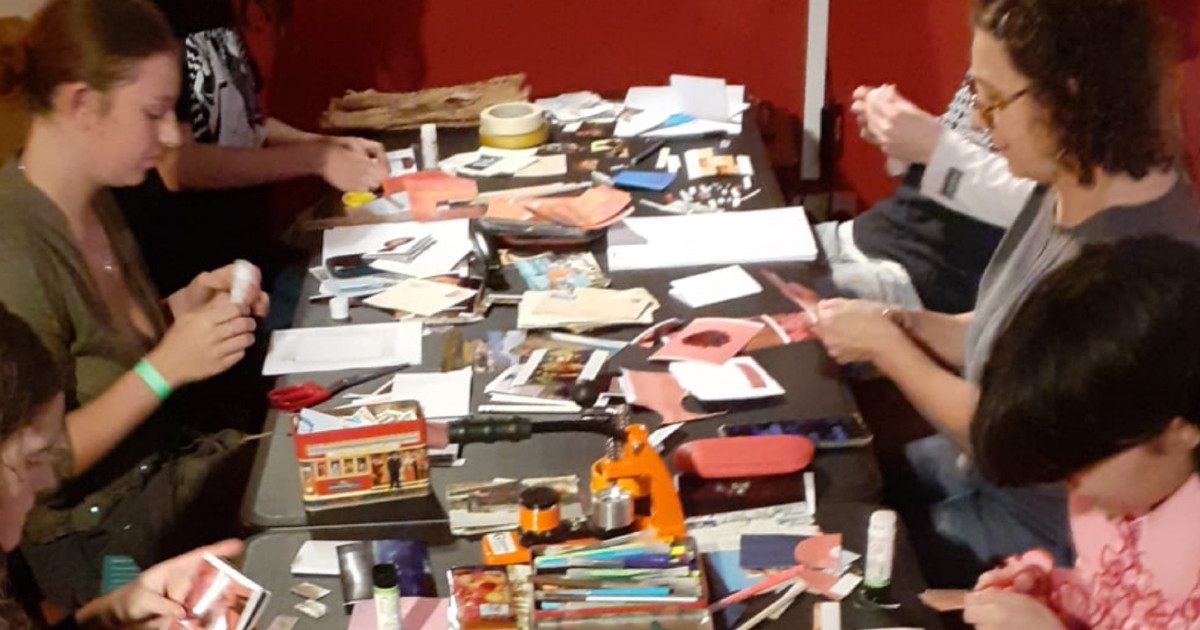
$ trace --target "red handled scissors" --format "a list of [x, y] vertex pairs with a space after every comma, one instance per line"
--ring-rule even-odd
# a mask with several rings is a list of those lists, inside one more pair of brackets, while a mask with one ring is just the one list
[[285, 411], [297, 411], [304, 408], [315, 406], [352, 387], [406, 369], [410, 365], [406, 363], [385, 368], [364, 374], [351, 376], [340, 379], [324, 387], [314, 382], [309, 382], [273, 389], [267, 394], [270, 405], [274, 408]]

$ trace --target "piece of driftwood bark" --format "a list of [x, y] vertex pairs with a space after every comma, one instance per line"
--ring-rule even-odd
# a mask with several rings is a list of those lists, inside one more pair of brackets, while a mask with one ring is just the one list
[[428, 122], [447, 127], [464, 127], [478, 125], [480, 113], [489, 106], [501, 103], [529, 100], [529, 88], [524, 86], [525, 74], [514, 74], [469, 84], [425, 89], [413, 92], [387, 93], [368, 90], [359, 92], [349, 91], [342, 97], [332, 99], [330, 105], [321, 117], [320, 124], [323, 129], [340, 131], [355, 130], [398, 130], [415, 128]]

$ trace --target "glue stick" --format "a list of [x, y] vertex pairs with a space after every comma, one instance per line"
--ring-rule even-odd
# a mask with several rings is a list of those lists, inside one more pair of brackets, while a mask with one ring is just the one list
[[244, 303], [247, 297], [250, 287], [254, 280], [255, 270], [253, 264], [245, 260], [239, 259], [233, 263], [232, 280], [230, 290], [230, 301], [234, 304], [240, 305]]
[[864, 577], [867, 598], [874, 601], [885, 602], [890, 600], [889, 589], [892, 570], [897, 516], [894, 511], [882, 509], [872, 512], [869, 521]]
[[421, 159], [424, 170], [433, 170], [438, 168], [439, 157], [438, 155], [439, 151], [436, 125], [432, 123], [425, 123], [420, 127], [421, 149]]
[[395, 567], [390, 562], [373, 565], [372, 575], [373, 579], [373, 600], [376, 616], [376, 630], [401, 630], [401, 619], [399, 605], [399, 590], [397, 584], [397, 576]]

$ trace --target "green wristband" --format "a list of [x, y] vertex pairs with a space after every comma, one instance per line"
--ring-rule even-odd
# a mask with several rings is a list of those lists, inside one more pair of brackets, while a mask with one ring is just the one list
[[160, 400], [164, 400], [169, 397], [172, 392], [171, 386], [154, 366], [146, 360], [142, 359], [134, 366], [133, 370], [150, 388]]

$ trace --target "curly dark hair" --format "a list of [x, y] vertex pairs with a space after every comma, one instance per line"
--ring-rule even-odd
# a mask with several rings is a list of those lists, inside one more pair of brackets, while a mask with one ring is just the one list
[[1180, 154], [1181, 132], [1169, 77], [1175, 54], [1175, 40], [1153, 5], [1146, 0], [974, 0], [971, 13], [972, 25], [1002, 41], [1017, 70], [1031, 79], [1031, 94], [1049, 110], [1062, 165], [1075, 171], [1084, 184], [1092, 184], [1094, 168], [1143, 178], [1152, 168], [1170, 166]]

